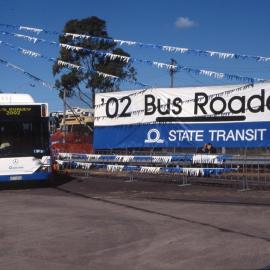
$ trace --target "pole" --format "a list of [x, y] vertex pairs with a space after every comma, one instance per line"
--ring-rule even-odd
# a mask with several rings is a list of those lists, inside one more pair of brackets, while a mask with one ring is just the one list
[[[176, 72], [176, 70], [172, 68], [169, 70], [170, 78], [170, 88], [173, 88], [174, 86], [174, 75]], [[171, 61], [171, 65], [175, 65], [177, 64], [176, 60], [172, 58]]]
[[64, 88], [63, 95], [63, 121], [64, 137], [64, 145], [66, 142], [66, 88]]

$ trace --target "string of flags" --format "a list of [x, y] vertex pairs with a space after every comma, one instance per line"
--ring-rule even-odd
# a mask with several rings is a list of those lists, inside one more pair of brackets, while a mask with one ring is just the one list
[[[0, 64], [4, 65], [14, 70], [23, 74], [36, 82], [38, 82], [42, 84], [45, 87], [52, 89], [56, 89], [54, 86], [45, 81], [30, 73], [26, 71], [20, 67], [5, 60], [1, 59], [0, 60]], [[226, 92], [227, 94], [231, 93], [235, 91], [240, 91], [252, 86], [253, 85], [247, 85], [230, 90], [229, 90], [222, 92], [224, 93]], [[135, 111], [131, 113], [136, 114], [137, 114], [144, 111], [145, 110], [138, 110], [140, 111]], [[209, 95], [209, 97], [213, 97], [216, 95], [220, 95], [223, 93], [221, 93], [217, 94]], [[95, 120], [98, 120], [104, 118], [106, 117], [96, 117]], [[221, 115], [228, 115], [231, 113], [224, 113]], [[161, 105], [164, 106], [168, 106], [166, 105]], [[146, 90], [147, 89], [143, 90], [146, 91]], [[183, 104], [185, 102], [184, 100]]]
[[23, 74], [29, 78], [35, 81], [36, 82], [41, 83], [44, 87], [52, 89], [55, 89], [51, 84], [26, 71], [20, 67], [5, 60], [1, 59], [0, 60], [0, 64], [4, 65], [9, 68], [13, 69], [15, 71]]
[[[36, 58], [41, 58], [53, 63], [57, 62], [58, 65], [72, 69], [81, 70], [85, 69], [83, 66], [77, 65], [71, 63], [56, 59], [56, 58], [46, 56], [34, 51], [15, 46], [11, 44], [0, 40], [0, 45], [3, 45], [22, 54], [26, 56], [30, 56]], [[109, 78], [113, 80], [120, 80], [120, 78], [116, 76], [108, 74], [103, 72], [97, 71], [92, 71], [95, 73], [99, 76], [103, 77], [104, 78]], [[140, 87], [146, 87], [148, 86], [144, 84], [136, 81], [128, 80], [125, 79], [123, 80], [129, 83], [132, 83]]]
[[75, 160], [66, 160], [56, 159], [55, 161], [61, 166], [71, 166], [75, 168], [79, 168], [81, 169], [88, 170], [92, 168], [106, 169], [111, 172], [122, 172], [124, 171], [129, 172], [134, 171], [142, 173], [158, 174], [163, 173], [183, 173], [189, 176], [208, 176], [212, 174], [217, 175], [226, 172], [230, 172], [236, 170], [231, 168], [226, 168], [226, 169], [218, 167], [208, 168], [202, 167], [198, 168], [194, 167], [165, 167], [133, 165], [127, 165], [99, 163], [95, 162], [88, 163]]
[[[22, 68], [14, 64], [0, 58], [0, 64], [4, 65], [7, 67], [12, 69], [17, 72], [21, 73], [26, 76], [32, 80], [41, 84], [45, 87], [54, 90], [60, 90], [58, 89], [49, 83], [43, 80], [27, 71], [26, 71]], [[67, 107], [72, 111], [74, 111], [73, 110], [71, 106], [66, 102]], [[82, 119], [81, 121], [86, 125], [86, 124]], [[76, 114], [72, 113], [75, 115], [76, 118]]]
[[45, 87], [54, 90], [59, 90], [56, 87], [49, 83], [43, 80], [27, 71], [26, 71], [22, 68], [16, 65], [5, 60], [0, 58], [0, 64], [1, 64], [11, 69], [24, 75], [34, 81], [39, 83]]
[[115, 163], [125, 163], [132, 162], [136, 163], [145, 162], [158, 164], [159, 163], [165, 165], [171, 162], [188, 161], [193, 163], [191, 164], [223, 164], [226, 160], [230, 160], [231, 157], [227, 155], [205, 154], [184, 154], [162, 155], [118, 155], [110, 154], [112, 155], [102, 154], [93, 154], [71, 153], [59, 152], [56, 157], [56, 158], [60, 160], [71, 161], [79, 161], [83, 163], [89, 162], [94, 163], [98, 162]]
[[[148, 64], [158, 68], [165, 68], [169, 70], [183, 71], [197, 75], [201, 75], [218, 79], [225, 79], [242, 81], [248, 83], [248, 85], [225, 91], [218, 94], [214, 94], [209, 96], [210, 99], [219, 96], [230, 94], [234, 92], [241, 91], [251, 86], [256, 82], [264, 82], [268, 80], [263, 79], [246, 77], [224, 73], [201, 69], [196, 69], [179, 65], [172, 65], [160, 62], [140, 59], [114, 54], [106, 51], [96, 50], [92, 50], [85, 48], [51, 41], [31, 36], [24, 35], [17, 33], [12, 33], [5, 31], [0, 31], [1, 34], [6, 35], [10, 35], [15, 37], [24, 39], [35, 44], [41, 42], [67, 49], [67, 50], [78, 51], [82, 50], [89, 53], [113, 60], [117, 59], [126, 63], [131, 62], [138, 62]], [[119, 43], [119, 45], [137, 45], [141, 44], [141, 47], [152, 45], [157, 47], [161, 46], [164, 51], [173, 51], [183, 53], [190, 53], [195, 51], [201, 55], [217, 56], [224, 59], [228, 58], [243, 59], [253, 58], [257, 61], [263, 61], [265, 62], [270, 61], [270, 57], [240, 55], [228, 53], [223, 53], [211, 51], [193, 50], [185, 48], [138, 43], [139, 42], [132, 42], [121, 40], [107, 39], [107, 41], [103, 38], [71, 33], [61, 33], [66, 36], [70, 36], [74, 39], [80, 38], [87, 39], [91, 38], [99, 42], [107, 42], [109, 41]], [[71, 69], [78, 69], [76, 70], [84, 69], [84, 67], [78, 65], [42, 55], [42, 54], [19, 47], [16, 47], [10, 44], [0, 41], [0, 45], [4, 45], [16, 50], [20, 53], [27, 56], [43, 58], [51, 62], [56, 62], [61, 66]], [[30, 78], [41, 83], [46, 87], [53, 88], [51, 85], [19, 67], [4, 60], [0, 59], [0, 63], [21, 72]], [[43, 29], [24, 26], [19, 26], [0, 24], [0, 26], [4, 26], [22, 31], [29, 31], [36, 34], [44, 33], [49, 34], [61, 34], [56, 31], [48, 31]], [[153, 89], [146, 85], [135, 81], [136, 84], [144, 88], [141, 90], [130, 94], [130, 96], [143, 94], [147, 90], [153, 91]], [[119, 77], [97, 71], [94, 72], [100, 76], [117, 80], [119, 79]], [[130, 113], [137, 115], [145, 110], [139, 110]], [[106, 104], [106, 103], [96, 105], [97, 108]], [[187, 100], [182, 103], [192, 102], [192, 100]], [[163, 107], [168, 106], [166, 105], [168, 104], [160, 106]], [[223, 113], [227, 115], [229, 113]], [[132, 82], [128, 80], [129, 83]]]
[[83, 34], [69, 33], [65, 33], [57, 31], [52, 31], [44, 29], [38, 28], [19, 25], [15, 25], [5, 24], [1, 23], [0, 26], [7, 28], [15, 29], [20, 31], [24, 31], [31, 32], [37, 34], [43, 33], [46, 34], [63, 35], [68, 37], [69, 36], [75, 39], [83, 39], [90, 40], [97, 43], [101, 42], [104, 43], [111, 43], [109, 44], [115, 43], [120, 46], [126, 45], [127, 46], [135, 46], [141, 48], [145, 48], [158, 49], [166, 52], [170, 52], [184, 54], [191, 54], [199, 56], [216, 57], [220, 59], [225, 59], [248, 60], [254, 60], [260, 62], [270, 62], [270, 57], [257, 56], [227, 52], [212, 51], [210, 50], [193, 49], [180, 47], [164, 45], [155, 44], [124, 40], [108, 38], [100, 37], [89, 35]]
[[[61, 60], [58, 60], [54, 58], [45, 56], [37, 52], [36, 52], [26, 49], [19, 47], [17, 47], [11, 44], [0, 40], [0, 45], [4, 45], [24, 55], [34, 57], [39, 57], [47, 60], [48, 61], [53, 62], [58, 61], [58, 65], [68, 66], [69, 68], [72, 67], [74, 68], [75, 65]], [[6, 60], [0, 59], [0, 63], [18, 72], [20, 72], [37, 82], [41, 83], [44, 86], [51, 89], [55, 89], [56, 88], [52, 85], [35, 76], [14, 64], [10, 63]], [[139, 94], [144, 92], [150, 87], [145, 84], [141, 83], [137, 81], [125, 80], [126, 82], [133, 83], [139, 86], [144, 88], [143, 90], [139, 90], [138, 92], [130, 94], [131, 96]], [[94, 72], [100, 76], [107, 78], [109, 77], [116, 80], [120, 79], [119, 77], [98, 71], [92, 71]], [[81, 68], [80, 66], [76, 66], [77, 69]]]
[[147, 64], [159, 68], [165, 68], [169, 70], [182, 71], [195, 74], [196, 75], [201, 75], [209, 77], [212, 77], [216, 79], [223, 79], [241, 81], [249, 83], [261, 82], [265, 82], [265, 79], [247, 77], [245, 76], [240, 76], [232, 74], [225, 73], [212, 71], [211, 70], [197, 69], [180, 65], [172, 65], [160, 62], [140, 59], [119, 55], [106, 52], [99, 50], [91, 50], [86, 48], [64, 44], [53, 41], [48, 41], [44, 39], [36, 38], [15, 33], [8, 32], [4, 31], [0, 31], [0, 34], [6, 35], [10, 35], [18, 38], [22, 38], [35, 43], [40, 42], [47, 43], [51, 45], [55, 45], [67, 49], [67, 50], [78, 51], [82, 50], [83, 51], [113, 60], [118, 59], [125, 62], [137, 62]]

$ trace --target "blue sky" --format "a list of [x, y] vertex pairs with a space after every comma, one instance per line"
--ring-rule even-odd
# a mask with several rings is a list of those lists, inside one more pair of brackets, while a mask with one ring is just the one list
[[[51, 30], [61, 31], [66, 21], [73, 19], [80, 19], [96, 15], [107, 22], [107, 29], [110, 36], [117, 39], [130, 40], [156, 44], [168, 45], [198, 49], [219, 51], [253, 55], [270, 56], [270, 18], [269, 14], [270, 6], [270, 1], [264, 0], [228, 0], [224, 1], [212, 0], [181, 0], [160, 1], [148, 0], [140, 1], [116, 0], [112, 1], [106, 0], [101, 1], [87, 0], [62, 1], [50, 0], [45, 1], [27, 0], [23, 1], [15, 0], [0, 0], [0, 23], [22, 25]], [[270, 62], [256, 62], [252, 60], [223, 60], [202, 56], [183, 55], [174, 53], [166, 53], [158, 50], [125, 46], [123, 49], [127, 51], [135, 58], [152, 60], [169, 63], [172, 57], [181, 65], [229, 73], [238, 75], [270, 79]], [[37, 83], [32, 88], [30, 79], [6, 67], [1, 65], [0, 89], [6, 92], [24, 92], [32, 94], [36, 101], [49, 103], [50, 111], [61, 110], [62, 104], [55, 91], [45, 88]], [[0, 58], [20, 66], [25, 70], [48, 82], [53, 83], [55, 79], [52, 75], [51, 64], [43, 60], [19, 55], [19, 54], [4, 47], [0, 46]], [[154, 87], [169, 87], [169, 78], [168, 71], [154, 68], [146, 65], [135, 64], [138, 74], [138, 80]], [[212, 79], [181, 72], [175, 75], [175, 86], [238, 83], [234, 81]], [[0, 39], [14, 45], [33, 50], [52, 57], [57, 57], [58, 49], [45, 44], [32, 44], [22, 40], [0, 35]], [[57, 36], [49, 35], [40, 35], [41, 38], [57, 41]], [[71, 105], [76, 105], [78, 100], [74, 99]], [[131, 89], [135, 86], [123, 86]], [[0, 27], [2, 31], [7, 29]]]

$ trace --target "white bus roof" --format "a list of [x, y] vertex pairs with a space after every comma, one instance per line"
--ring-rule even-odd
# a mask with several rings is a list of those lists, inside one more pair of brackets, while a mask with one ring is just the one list
[[20, 104], [34, 104], [35, 102], [31, 95], [27, 94], [8, 93], [7, 93], [0, 93], [0, 105], [4, 105], [9, 104], [7, 105]]

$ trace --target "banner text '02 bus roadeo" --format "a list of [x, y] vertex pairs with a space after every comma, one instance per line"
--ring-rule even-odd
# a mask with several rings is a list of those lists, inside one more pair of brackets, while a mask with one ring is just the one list
[[265, 147], [270, 146], [270, 83], [262, 83], [253, 85], [231, 85], [173, 88], [162, 88], [97, 94], [95, 100], [94, 147], [98, 149], [159, 147], [200, 147], [205, 142], [213, 144], [217, 147]]

